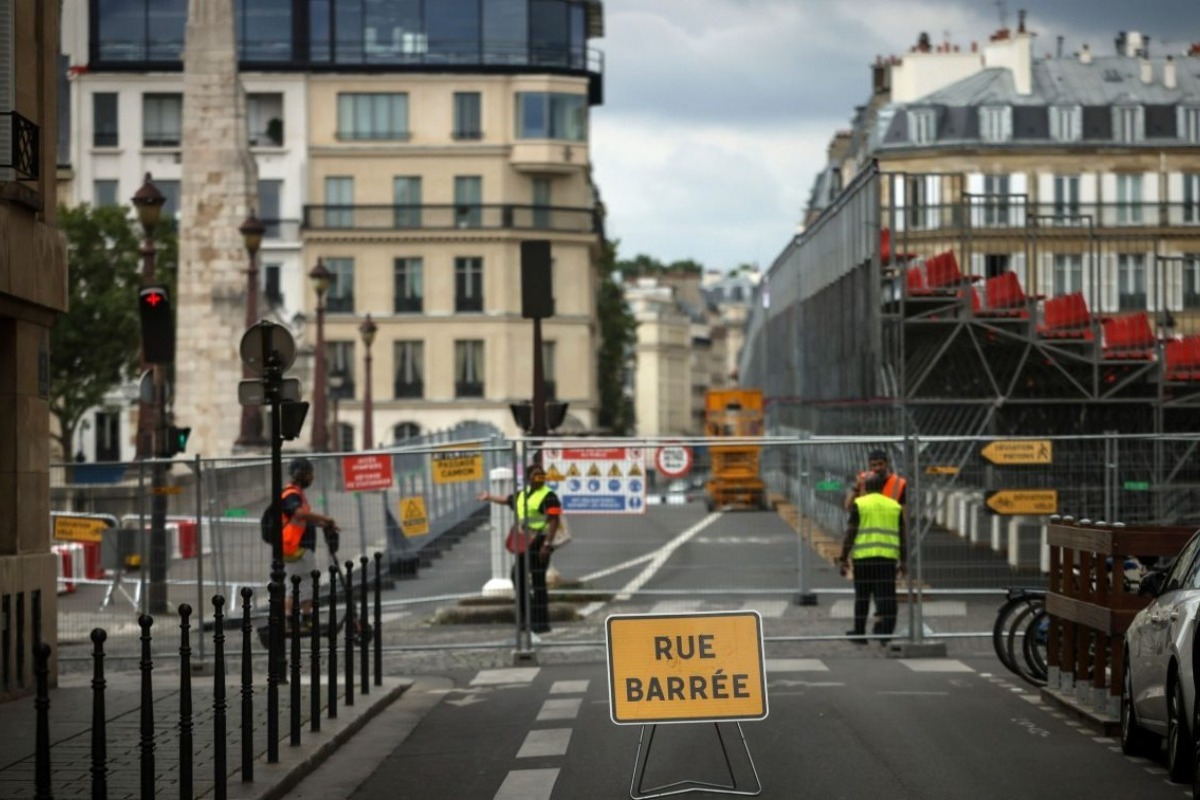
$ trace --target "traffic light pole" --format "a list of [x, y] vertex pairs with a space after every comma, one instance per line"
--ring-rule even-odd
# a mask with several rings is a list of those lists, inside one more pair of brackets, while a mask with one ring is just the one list
[[154, 459], [152, 463], [152, 487], [151, 508], [149, 613], [153, 615], [167, 613], [169, 609], [167, 590], [167, 548], [166, 525], [167, 507], [166, 480], [167, 460], [171, 454], [167, 433], [165, 367], [156, 363], [153, 368], [154, 398]]
[[[286, 577], [283, 556], [283, 526], [281, 513], [273, 513], [272, 518], [272, 530], [271, 543], [272, 557], [269, 588], [268, 644], [268, 763], [278, 763], [279, 709], [278, 686], [286, 672], [283, 599]], [[272, 351], [262, 359], [265, 366], [263, 384], [270, 411], [270, 431], [272, 504], [280, 503], [283, 488], [282, 475], [282, 453], [283, 431], [281, 416], [283, 370], [276, 352]]]

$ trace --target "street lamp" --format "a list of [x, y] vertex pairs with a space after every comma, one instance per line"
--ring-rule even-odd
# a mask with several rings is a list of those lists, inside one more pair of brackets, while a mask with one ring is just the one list
[[345, 449], [339, 418], [339, 403], [342, 389], [346, 383], [346, 377], [343, 371], [339, 370], [330, 374], [328, 378], [329, 387], [333, 400], [333, 416], [334, 450], [339, 452]]
[[[161, 210], [167, 198], [152, 184], [151, 174], [147, 172], [142, 186], [136, 191], [131, 200], [143, 231], [143, 238], [140, 250], [142, 258], [142, 287], [156, 283], [156, 251], [153, 235], [161, 217]], [[154, 457], [155, 410], [152, 403], [148, 398], [141, 396], [139, 402], [136, 442], [137, 459]], [[141, 367], [143, 373], [148, 369], [144, 352]], [[155, 368], [155, 379], [157, 384], [158, 372]]]
[[[265, 227], [252, 210], [249, 215], [239, 228], [248, 255], [247, 278], [247, 290], [245, 323], [247, 331], [257, 323], [258, 306], [258, 278], [257, 255], [262, 243]], [[236, 444], [245, 447], [260, 447], [266, 445], [268, 441], [264, 438], [260, 406], [243, 404], [240, 431]], [[243, 361], [243, 378], [249, 380], [257, 377], [247, 364]]]
[[364, 391], [363, 410], [363, 450], [370, 450], [373, 446], [373, 415], [371, 381], [371, 367], [372, 363], [371, 348], [377, 332], [377, 326], [373, 321], [369, 312], [359, 329], [365, 348]]
[[[141, 391], [137, 432], [137, 453], [139, 458], [153, 457], [151, 476], [152, 489], [150, 531], [150, 582], [148, 594], [148, 610], [152, 615], [167, 612], [168, 602], [166, 578], [167, 568], [166, 521], [167, 508], [165, 459], [170, 456], [166, 433], [166, 378], [164, 364], [156, 363], [152, 366], [153, 388], [152, 404]], [[166, 198], [153, 184], [151, 174], [146, 172], [143, 184], [131, 199], [144, 234], [140, 252], [142, 256], [142, 286], [146, 287], [156, 283], [156, 250], [153, 238]], [[144, 372], [147, 362], [143, 336], [142, 366]]]
[[328, 452], [328, 438], [326, 400], [326, 367], [324, 329], [325, 297], [333, 281], [333, 275], [318, 257], [317, 263], [308, 274], [317, 296], [316, 315], [316, 338], [313, 398], [313, 426], [311, 438], [311, 447], [314, 452]]

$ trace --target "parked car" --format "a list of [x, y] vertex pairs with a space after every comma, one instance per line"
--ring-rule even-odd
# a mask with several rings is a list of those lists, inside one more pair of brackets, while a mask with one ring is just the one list
[[1124, 659], [1125, 667], [1120, 709], [1121, 745], [1125, 754], [1140, 755], [1155, 753], [1165, 737], [1169, 775], [1173, 782], [1192, 783], [1195, 758], [1195, 702], [1193, 645], [1200, 597], [1200, 535], [1199, 530], [1186, 544], [1174, 561], [1142, 578], [1138, 593], [1153, 597], [1152, 602], [1135, 616], [1126, 633]]

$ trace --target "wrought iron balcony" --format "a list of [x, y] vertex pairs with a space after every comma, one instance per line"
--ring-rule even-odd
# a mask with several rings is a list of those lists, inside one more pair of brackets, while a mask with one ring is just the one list
[[394, 384], [394, 397], [398, 399], [415, 398], [422, 398], [424, 395], [424, 385], [423, 381], [407, 381], [397, 380]]
[[0, 152], [0, 158], [7, 157], [7, 161], [0, 164], [0, 169], [12, 169], [18, 180], [35, 180], [39, 178], [40, 152], [40, 127], [15, 111], [0, 112], [0, 149], [6, 149], [8, 153]]
[[588, 208], [502, 204], [475, 204], [467, 205], [305, 205], [303, 227], [310, 231], [337, 230], [369, 231], [390, 230], [522, 230], [593, 234], [601, 232], [601, 221], [597, 210]]

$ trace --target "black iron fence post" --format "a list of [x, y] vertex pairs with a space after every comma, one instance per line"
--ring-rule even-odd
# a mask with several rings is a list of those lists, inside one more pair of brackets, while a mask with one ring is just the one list
[[249, 587], [243, 587], [241, 591], [243, 616], [242, 623], [241, 708], [241, 721], [242, 737], [241, 746], [242, 768], [242, 782], [254, 782], [253, 715], [252, 633], [253, 627], [251, 616], [251, 605], [253, 590]]
[[381, 621], [382, 614], [381, 607], [381, 573], [382, 553], [377, 551], [374, 555], [375, 569], [374, 614], [373, 636], [374, 650], [374, 681], [376, 686], [382, 686], [382, 659], [381, 642], [382, 638]]
[[93, 646], [93, 678], [92, 682], [93, 700], [91, 742], [92, 775], [91, 786], [92, 797], [98, 800], [107, 800], [107, 787], [106, 716], [105, 699], [106, 683], [104, 667], [104, 645], [107, 635], [102, 628], [94, 628], [90, 635]]
[[141, 675], [140, 756], [141, 774], [140, 787], [142, 800], [153, 800], [155, 793], [154, 717], [152, 688], [151, 627], [154, 621], [150, 615], [139, 615], [138, 623], [141, 628], [141, 658], [140, 665]]
[[355, 682], [354, 665], [354, 637], [356, 625], [354, 617], [354, 606], [353, 575], [354, 562], [348, 559], [345, 563], [345, 580], [346, 628], [344, 644], [345, 650], [346, 688], [345, 703], [347, 707], [354, 705], [354, 686]]
[[301, 642], [300, 622], [301, 618], [300, 586], [302, 579], [299, 575], [291, 575], [292, 589], [291, 629], [290, 690], [290, 745], [295, 746], [301, 745], [301, 697], [300, 676]]
[[370, 677], [370, 631], [368, 609], [368, 569], [369, 559], [365, 555], [360, 558], [361, 574], [360, 607], [360, 631], [359, 635], [360, 649], [360, 695], [369, 695]]
[[52, 800], [49, 718], [50, 701], [49, 694], [49, 663], [51, 652], [50, 645], [40, 641], [34, 648], [34, 669], [36, 681], [35, 709], [36, 713], [35, 774], [36, 800]]
[[227, 704], [224, 641], [224, 596], [214, 595], [212, 599], [214, 610], [214, 699], [213, 703], [214, 719], [214, 790], [215, 800], [227, 800], [227, 755], [226, 718]]
[[180, 658], [179, 745], [179, 788], [181, 800], [190, 800], [193, 796], [193, 727], [192, 712], [190, 626], [191, 606], [184, 602], [179, 607], [181, 637], [179, 650]]
[[320, 614], [319, 605], [321, 572], [315, 569], [311, 571], [313, 604], [312, 615], [312, 624], [310, 644], [310, 731], [315, 732], [320, 731], [320, 702], [321, 698], [320, 653], [321, 646], [320, 635]]
[[281, 678], [285, 678], [276, 657], [284, 658], [283, 637], [283, 596], [286, 590], [282, 583], [272, 579], [268, 586], [269, 602], [269, 640], [278, 640], [278, 647], [272, 646], [268, 661], [267, 738], [267, 762], [274, 764], [279, 762], [279, 694], [278, 685]]
[[337, 667], [337, 581], [338, 566], [335, 562], [330, 568], [330, 579], [328, 637], [328, 654], [329, 670], [328, 693], [328, 718], [333, 719], [337, 718], [337, 707], [338, 695], [337, 678], [338, 674]]

